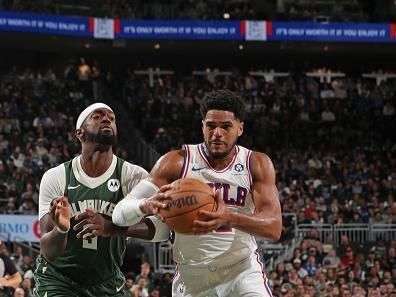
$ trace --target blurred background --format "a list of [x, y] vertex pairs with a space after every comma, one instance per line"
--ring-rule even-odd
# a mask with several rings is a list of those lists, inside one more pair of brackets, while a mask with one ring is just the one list
[[[275, 296], [396, 296], [396, 122], [395, 115], [396, 93], [396, 5], [395, 1], [343, 0], [230, 0], [146, 1], [0, 0], [0, 238], [3, 242], [0, 253], [11, 258], [22, 276], [24, 296], [31, 296], [34, 285], [32, 275], [39, 250], [40, 232], [37, 219], [39, 182], [44, 171], [79, 154], [80, 146], [74, 135], [74, 122], [83, 108], [95, 101], [106, 102], [116, 111], [119, 137], [116, 151], [119, 156], [149, 170], [160, 155], [185, 143], [199, 143], [202, 139], [199, 103], [207, 91], [226, 87], [243, 95], [248, 114], [240, 144], [267, 153], [274, 162], [283, 215], [282, 239], [276, 244], [258, 238], [259, 251]], [[170, 242], [156, 244], [130, 239], [123, 269], [128, 279], [125, 289], [129, 290], [141, 276], [148, 276], [147, 289], [152, 297], [170, 297], [171, 278], [174, 272]], [[1, 288], [0, 295], [14, 296], [11, 288]]]

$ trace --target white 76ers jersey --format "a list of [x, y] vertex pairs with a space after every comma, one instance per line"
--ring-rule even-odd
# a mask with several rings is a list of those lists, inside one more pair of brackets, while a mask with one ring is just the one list
[[[248, 215], [252, 215], [255, 209], [252, 195], [252, 175], [250, 169], [250, 162], [252, 151], [240, 146], [235, 146], [235, 154], [233, 159], [225, 169], [218, 171], [212, 168], [208, 162], [204, 144], [196, 145], [184, 145], [184, 165], [182, 171], [182, 177], [189, 177], [198, 179], [210, 185], [215, 193], [216, 188], [221, 187], [221, 192], [224, 203], [233, 211]], [[251, 235], [242, 231], [235, 229], [230, 226], [223, 226], [217, 230], [200, 236], [192, 235], [175, 234], [175, 239], [173, 249], [173, 258], [180, 266], [185, 264], [197, 266], [212, 264], [219, 266], [234, 264], [250, 256], [257, 248], [255, 238]]]

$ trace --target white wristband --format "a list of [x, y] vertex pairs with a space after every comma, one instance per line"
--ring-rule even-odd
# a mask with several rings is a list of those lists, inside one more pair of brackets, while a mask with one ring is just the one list
[[67, 234], [69, 232], [70, 228], [70, 225], [69, 228], [65, 231], [63, 231], [63, 230], [58, 227], [60, 226], [57, 226], [57, 232], [58, 232], [62, 234]]

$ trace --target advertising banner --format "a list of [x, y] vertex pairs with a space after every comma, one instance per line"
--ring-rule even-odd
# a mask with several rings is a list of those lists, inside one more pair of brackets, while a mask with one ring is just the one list
[[46, 34], [76, 36], [101, 39], [145, 39], [158, 40], [162, 39], [181, 40], [223, 40], [264, 42], [265, 41], [297, 41], [338, 42], [396, 42], [396, 24], [392, 23], [326, 23], [304, 22], [281, 22], [242, 20], [225, 20], [205, 21], [183, 20], [129, 20], [109, 19], [86, 17], [73, 17], [28, 13], [0, 12], [0, 31], [37, 33]]
[[38, 217], [37, 215], [0, 215], [0, 235], [4, 238], [8, 238], [12, 241], [24, 241], [39, 242], [40, 240], [41, 234]]
[[191, 21], [151, 20], [120, 20], [120, 34], [115, 36], [121, 38], [144, 39], [175, 39], [190, 40], [194, 39], [199, 40], [242, 40], [245, 38], [241, 34], [241, 25], [240, 21]]
[[20, 13], [0, 12], [0, 30], [14, 32], [23, 32], [47, 34], [62, 35], [79, 36], [90, 37], [92, 34], [89, 29], [89, 17], [72, 17], [49, 15], [26, 13]]
[[391, 35], [391, 28], [390, 24], [348, 23], [323, 23], [301, 22], [272, 22], [272, 32], [266, 33], [269, 35], [268, 40], [300, 41], [315, 41], [358, 42], [390, 42], [396, 40]]

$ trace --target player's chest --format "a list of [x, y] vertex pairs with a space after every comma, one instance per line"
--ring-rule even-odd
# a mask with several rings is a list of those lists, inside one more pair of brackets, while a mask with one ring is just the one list
[[91, 208], [96, 212], [109, 216], [111, 216], [114, 210], [115, 206], [123, 197], [121, 188], [118, 180], [110, 179], [110, 180], [97, 187], [92, 189], [81, 183], [75, 182], [72, 186], [71, 184], [66, 187], [68, 187], [65, 193], [68, 198], [71, 207], [72, 217], [80, 213], [84, 212], [87, 208]]

